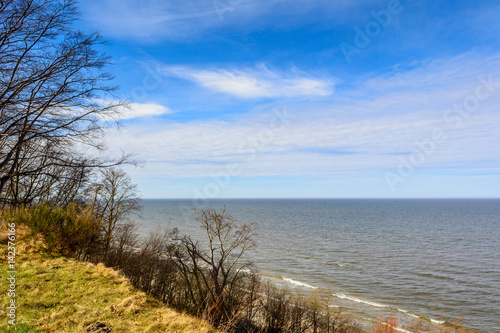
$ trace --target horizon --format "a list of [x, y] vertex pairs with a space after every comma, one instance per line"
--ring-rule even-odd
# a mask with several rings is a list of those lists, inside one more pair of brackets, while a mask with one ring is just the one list
[[[500, 197], [220, 197], [216, 198], [211, 198], [205, 199], [209, 201], [212, 200], [329, 200], [333, 200], [337, 199], [342, 200], [353, 200], [357, 199], [364, 200], [404, 200], [408, 199], [425, 200], [455, 200], [455, 199], [459, 200], [463, 199], [464, 200], [500, 200]], [[190, 197], [182, 198], [167, 197], [161, 198], [145, 198], [141, 197], [140, 200], [198, 200], [195, 198], [188, 198]]]
[[105, 0], [80, 4], [82, 18], [77, 24], [83, 29], [98, 29], [110, 44], [101, 46], [113, 59], [114, 65], [110, 70], [120, 88], [115, 95], [131, 102], [129, 109], [122, 108], [121, 122], [125, 126], [117, 133], [109, 132], [105, 140], [111, 152], [135, 153], [137, 159], [144, 162], [144, 168], [125, 167], [142, 196], [155, 198], [178, 197], [197, 199], [235, 197], [404, 198], [496, 198], [500, 197], [500, 35], [500, 23], [496, 17], [500, 4], [491, 0], [478, 2], [445, 0], [440, 2], [399, 0], [328, 1], [324, 0], [223, 1], [203, 0], [159, 2]]

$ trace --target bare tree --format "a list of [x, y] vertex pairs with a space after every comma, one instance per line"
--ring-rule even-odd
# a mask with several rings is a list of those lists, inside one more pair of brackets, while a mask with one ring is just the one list
[[188, 293], [192, 303], [209, 321], [216, 325], [229, 322], [235, 315], [246, 306], [240, 302], [246, 299], [242, 296], [242, 289], [249, 283], [244, 278], [252, 267], [252, 262], [245, 257], [246, 252], [253, 248], [255, 244], [252, 238], [256, 228], [256, 222], [239, 226], [237, 222], [224, 208], [219, 212], [212, 209], [202, 210], [197, 220], [207, 235], [205, 246], [189, 236], [179, 235], [173, 238], [179, 243], [175, 254], [176, 262], [184, 278]]
[[[49, 144], [45, 145], [41, 144], [34, 147], [31, 146], [37, 142], [33, 141], [23, 147], [22, 154], [12, 179], [7, 184], [3, 198], [3, 204], [18, 205], [30, 205], [35, 202], [42, 202], [47, 203], [53, 206], [59, 205], [66, 206], [71, 203], [77, 203], [82, 202], [85, 189], [94, 172], [92, 165], [97, 164], [88, 157], [72, 156], [63, 156]], [[71, 159], [71, 167], [67, 167], [58, 163], [54, 163], [54, 160], [59, 161], [63, 159]]]
[[126, 218], [132, 213], [137, 212], [140, 208], [140, 200], [137, 194], [136, 185], [132, 183], [131, 178], [121, 169], [114, 167], [100, 170], [101, 175], [101, 179], [91, 185], [88, 190], [88, 200], [94, 212], [97, 219], [101, 221], [104, 235], [104, 247], [105, 253], [109, 250], [117, 224], [121, 222], [126, 223]]
[[[78, 18], [75, 0], [1, 0], [0, 5], [0, 196], [5, 197], [5, 191], [10, 181], [20, 182], [21, 178], [42, 174], [50, 176], [54, 166], [80, 169], [84, 160], [89, 166], [106, 166], [114, 163], [85, 158], [78, 152], [77, 146], [85, 145], [103, 150], [101, 142], [103, 129], [108, 125], [103, 120], [104, 116], [114, 113], [118, 103], [101, 102], [112, 100], [113, 86], [108, 83], [113, 77], [103, 70], [110, 62], [110, 58], [96, 48], [104, 43], [97, 33], [85, 33], [73, 27], [73, 22]], [[116, 163], [124, 162], [122, 157]], [[51, 147], [49, 152], [45, 147]]]

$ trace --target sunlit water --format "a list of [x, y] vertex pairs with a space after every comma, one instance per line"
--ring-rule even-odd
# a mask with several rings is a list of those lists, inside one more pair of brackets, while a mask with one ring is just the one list
[[[384, 317], [396, 317], [400, 323], [407, 325], [418, 316], [438, 325], [445, 317], [449, 320], [463, 316], [465, 326], [485, 333], [500, 332], [500, 200], [482, 200], [448, 199], [444, 200], [334, 199], [263, 199], [247, 200], [212, 200], [206, 207], [220, 208], [225, 205], [228, 212], [242, 223], [259, 221], [257, 240], [258, 248], [251, 256], [260, 272], [277, 283], [287, 284], [298, 291], [317, 290], [331, 294], [332, 303], [367, 321], [375, 321]], [[188, 207], [195, 206], [192, 200], [144, 200], [142, 215], [138, 220], [143, 233], [162, 227], [176, 227], [186, 234], [201, 237], [201, 231], [194, 220], [195, 215]]]

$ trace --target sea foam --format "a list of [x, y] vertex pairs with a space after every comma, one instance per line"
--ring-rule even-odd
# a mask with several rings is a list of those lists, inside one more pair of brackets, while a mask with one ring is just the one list
[[318, 289], [318, 288], [301, 282], [291, 279], [283, 277], [282, 278], [282, 279], [290, 283], [295, 285], [304, 287], [312, 289]]
[[414, 314], [402, 309], [396, 309], [399, 311], [409, 316], [420, 319], [421, 317], [421, 316]]
[[376, 307], [385, 308], [386, 308], [389, 306], [378, 303], [360, 299], [355, 297], [346, 295], [344, 294], [339, 293], [337, 294], [331, 294], [334, 296], [343, 299], [345, 299], [359, 303], [361, 303]]

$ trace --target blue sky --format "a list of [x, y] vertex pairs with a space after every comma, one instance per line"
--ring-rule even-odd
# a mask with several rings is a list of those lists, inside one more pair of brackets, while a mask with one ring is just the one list
[[111, 43], [104, 47], [115, 63], [110, 69], [120, 87], [117, 95], [132, 102], [122, 115], [123, 129], [107, 134], [106, 141], [112, 152], [126, 151], [134, 153], [145, 163], [144, 168], [127, 168], [144, 198], [190, 198], [201, 200], [208, 198], [305, 197], [500, 197], [500, 22], [497, 17], [500, 7], [498, 1], [296, 0], [103, 0], [81, 2], [82, 27], [97, 30]]

